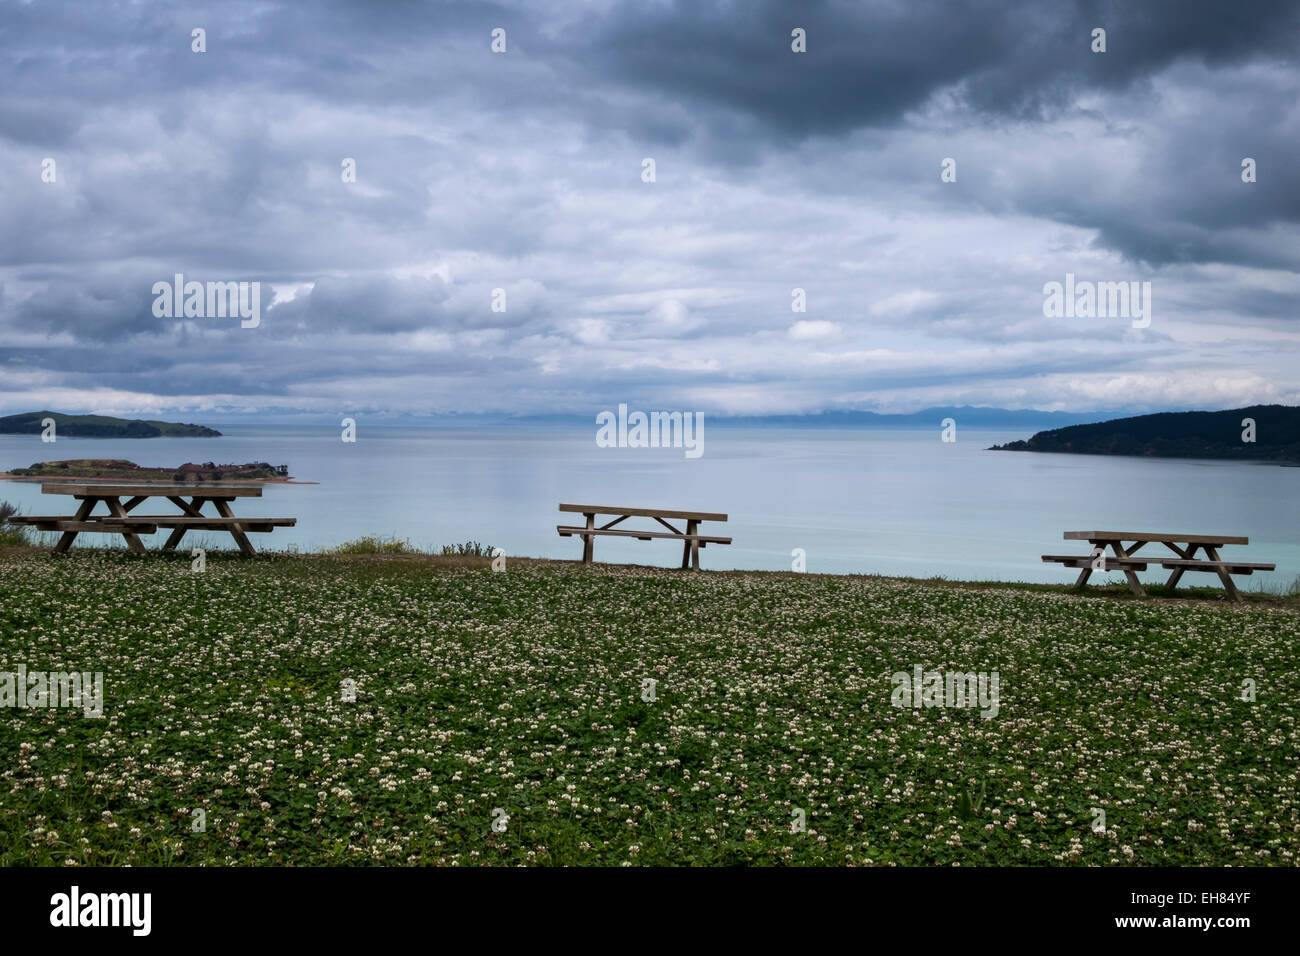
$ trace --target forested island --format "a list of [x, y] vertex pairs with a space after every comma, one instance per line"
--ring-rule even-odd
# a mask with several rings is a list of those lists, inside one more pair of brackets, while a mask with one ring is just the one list
[[1160, 413], [1071, 426], [1039, 432], [1028, 439], [992, 446], [991, 450], [999, 450], [1183, 458], [1254, 460], [1300, 463], [1300, 407], [1279, 405], [1258, 405], [1236, 409], [1210, 412]]
[[221, 437], [221, 432], [204, 426], [148, 420], [133, 420], [97, 415], [70, 415], [46, 410], [0, 417], [0, 434], [41, 434], [46, 430], [45, 419], [53, 420], [55, 436], [112, 438], [193, 437]]
[[177, 467], [142, 467], [131, 461], [116, 459], [72, 459], [34, 463], [29, 467], [12, 468], [3, 476], [18, 479], [35, 479], [40, 478], [175, 482], [263, 481], [284, 481], [289, 479], [287, 465], [274, 466], [264, 461], [244, 464], [187, 463]]

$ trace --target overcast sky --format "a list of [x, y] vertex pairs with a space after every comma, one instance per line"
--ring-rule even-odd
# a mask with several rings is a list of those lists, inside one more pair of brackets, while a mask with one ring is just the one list
[[[1131, 411], [1300, 403], [1300, 4], [1293, 2], [733, 2], [362, 2], [0, 3], [0, 408], [220, 418], [233, 413], [590, 413], [615, 406], [752, 414], [838, 409], [909, 411], [937, 404]], [[173, 277], [262, 283], [261, 325], [243, 329], [238, 319], [155, 317], [153, 286]], [[1152, 319], [1044, 317], [1045, 282], [1150, 281]], [[1106, 29], [1106, 53], [1091, 52], [1094, 27]], [[940, 182], [943, 159], [956, 160], [956, 182]], [[806, 290], [807, 312], [792, 312], [792, 289]], [[793, 29], [806, 30], [806, 54], [791, 51]], [[1257, 182], [1242, 182], [1243, 158], [1255, 159]], [[506, 53], [491, 51], [493, 29], [505, 29]], [[206, 52], [192, 52], [194, 28], [206, 30]], [[493, 289], [505, 289], [505, 312], [492, 311]], [[356, 182], [342, 181], [346, 158], [356, 160]], [[644, 159], [654, 159], [655, 182], [643, 182]]]

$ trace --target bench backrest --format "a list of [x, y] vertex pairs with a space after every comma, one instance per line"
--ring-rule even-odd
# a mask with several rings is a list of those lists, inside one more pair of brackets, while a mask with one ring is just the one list
[[591, 514], [676, 518], [686, 520], [726, 522], [728, 518], [727, 514], [663, 509], [654, 509], [562, 503], [558, 506], [560, 511], [587, 514]]

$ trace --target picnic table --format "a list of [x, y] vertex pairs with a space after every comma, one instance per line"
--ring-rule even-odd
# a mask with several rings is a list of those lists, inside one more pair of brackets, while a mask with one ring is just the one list
[[[155, 483], [137, 484], [57, 481], [41, 483], [42, 494], [72, 496], [81, 503], [73, 515], [28, 515], [11, 517], [11, 523], [30, 525], [41, 531], [63, 532], [54, 551], [65, 554], [79, 533], [121, 534], [129, 549], [135, 552], [146, 551], [139, 535], [155, 533], [159, 528], [172, 529], [161, 550], [175, 550], [187, 531], [228, 531], [245, 556], [256, 553], [247, 537], [248, 533], [270, 533], [275, 527], [296, 525], [296, 518], [236, 517], [229, 504], [237, 498], [262, 496], [261, 485], [228, 485], [185, 483]], [[165, 498], [180, 509], [179, 513], [142, 515], [131, 512], [150, 498]], [[105, 504], [108, 514], [92, 514], [99, 503]], [[210, 502], [217, 514], [203, 514], [201, 509]]]
[[[1068, 540], [1087, 540], [1093, 547], [1092, 553], [1085, 555], [1042, 555], [1042, 561], [1061, 563], [1066, 567], [1079, 568], [1081, 572], [1075, 583], [1076, 589], [1084, 586], [1093, 570], [1119, 570], [1123, 572], [1133, 593], [1139, 596], [1147, 596], [1135, 573], [1155, 563], [1172, 572], [1165, 586], [1174, 589], [1186, 571], [1217, 573], [1230, 599], [1238, 602], [1242, 600], [1232, 580], [1232, 575], [1249, 575], [1256, 571], [1275, 570], [1275, 564], [1226, 560], [1220, 556], [1219, 549], [1227, 545], [1247, 545], [1249, 537], [1188, 533], [1163, 533], [1096, 531], [1066, 531], [1062, 536]], [[1145, 544], [1164, 544], [1175, 556], [1134, 556]], [[1205, 558], [1195, 558], [1197, 549], [1204, 549]], [[1104, 553], [1108, 546], [1113, 552], [1113, 557]]]
[[[631, 537], [646, 541], [658, 538], [683, 541], [682, 569], [700, 570], [699, 550], [709, 544], [730, 544], [732, 538], [699, 534], [699, 524], [704, 521], [727, 521], [728, 515], [719, 513], [562, 503], [558, 506], [561, 512], [580, 513], [586, 517], [585, 526], [556, 525], [560, 536], [581, 536], [584, 543], [582, 560], [584, 564], [592, 564], [595, 536], [614, 536]], [[668, 531], [630, 529], [614, 530], [614, 526], [631, 517], [651, 517]], [[599, 527], [594, 526], [597, 514], [617, 517]], [[676, 528], [665, 519], [674, 519], [687, 522], [684, 529]]]

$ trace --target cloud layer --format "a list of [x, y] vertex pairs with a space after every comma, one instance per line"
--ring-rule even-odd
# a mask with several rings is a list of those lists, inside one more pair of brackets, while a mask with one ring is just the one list
[[[959, 404], [1136, 410], [1300, 401], [1295, 372], [1300, 332], [1300, 8], [1293, 3], [1011, 3], [849, 2], [265, 3], [3, 4], [0, 69], [0, 412], [48, 407], [121, 413], [204, 411], [591, 412], [617, 404], [743, 413]], [[1088, 281], [1151, 281], [1154, 320], [1142, 330], [1122, 318], [1046, 319], [1042, 287], [1070, 273]], [[261, 282], [262, 321], [155, 318], [151, 287], [179, 273], [192, 280]], [[1095, 27], [1106, 29], [1106, 53], [1091, 52]], [[794, 29], [805, 31], [807, 53], [791, 51]], [[491, 51], [495, 28], [505, 29], [505, 53]], [[1242, 182], [1244, 159], [1254, 160], [1256, 182]], [[954, 160], [955, 181], [941, 181], [944, 159]]]

